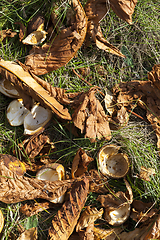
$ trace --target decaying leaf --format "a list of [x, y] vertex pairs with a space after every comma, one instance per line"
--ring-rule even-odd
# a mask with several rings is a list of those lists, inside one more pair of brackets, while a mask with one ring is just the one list
[[34, 199], [36, 198], [40, 198], [48, 200], [53, 200], [63, 195], [72, 184], [73, 180], [56, 181], [54, 182], [39, 180], [34, 178], [30, 178], [23, 176], [18, 176], [17, 174], [10, 170], [5, 165], [3, 161], [3, 156], [1, 156], [0, 167], [0, 201], [1, 201], [8, 204], [12, 203], [16, 203], [21, 201]]
[[9, 170], [13, 172], [17, 175], [21, 176], [25, 174], [24, 173], [26, 172], [26, 169], [24, 163], [19, 160], [15, 157], [7, 154], [0, 154], [0, 162], [3, 161], [3, 163]]
[[123, 105], [120, 109], [120, 110], [117, 111], [117, 116], [118, 124], [121, 126], [126, 126], [129, 120], [129, 115], [125, 107]]
[[94, 235], [93, 231], [94, 227], [94, 222], [91, 222], [85, 229], [78, 232], [79, 236], [81, 240], [94, 240]]
[[111, 116], [112, 116], [112, 115], [115, 110], [115, 106], [113, 106], [113, 96], [112, 92], [107, 89], [105, 89], [106, 94], [105, 95], [104, 101], [105, 103], [105, 107], [107, 111], [108, 111]]
[[1, 234], [4, 224], [4, 217], [2, 212], [0, 208], [0, 232]]
[[147, 219], [152, 217], [157, 213], [158, 209], [153, 208], [153, 203], [150, 202], [148, 203], [143, 202], [139, 200], [133, 200], [132, 206], [132, 210], [130, 216], [133, 220], [139, 223], [140, 222], [145, 222]]
[[76, 105], [79, 107], [77, 107], [72, 116], [73, 121], [75, 126], [81, 130], [81, 133], [85, 133], [85, 138], [89, 138], [91, 142], [95, 142], [97, 138], [99, 140], [103, 138], [110, 141], [111, 137], [111, 134], [109, 126], [108, 117], [105, 113], [101, 104], [98, 99], [97, 100], [95, 96], [96, 88], [91, 88], [88, 92], [82, 95], [79, 101], [79, 104]]
[[18, 92], [15, 88], [11, 83], [10, 81], [4, 78], [0, 79], [0, 92], [7, 96], [11, 98], [18, 98], [20, 97]]
[[52, 141], [51, 143], [49, 136], [43, 133], [37, 133], [30, 137], [27, 137], [19, 146], [23, 152], [25, 148], [25, 155], [26, 153], [29, 158], [35, 158], [41, 151], [45, 146], [46, 148], [48, 144], [49, 145], [49, 149], [47, 149], [51, 151], [55, 150], [55, 146], [54, 145]]
[[77, 181], [73, 187], [72, 188], [69, 196], [69, 200], [64, 203], [62, 207], [54, 217], [52, 221], [52, 225], [49, 230], [49, 232], [48, 239], [57, 240], [67, 240], [72, 233], [79, 217], [82, 209], [84, 207], [85, 201], [86, 201], [89, 187], [89, 182], [85, 177], [84, 179]]
[[160, 64], [156, 64], [158, 65], [154, 65], [152, 69], [153, 70], [149, 72], [148, 75], [148, 79], [153, 82], [153, 83], [160, 91]]
[[30, 204], [25, 203], [24, 205], [20, 207], [20, 212], [29, 217], [37, 214], [40, 212], [41, 212], [53, 207], [55, 205], [52, 203], [47, 201], [43, 202], [45, 201], [41, 202], [37, 202]]
[[[80, 0], [72, 0], [74, 15], [75, 13], [75, 22], [72, 22], [71, 26], [67, 28], [58, 31], [58, 35], [54, 32], [51, 39], [50, 38], [50, 43], [46, 43], [41, 47], [35, 47], [30, 51], [30, 55], [26, 57], [25, 65], [35, 74], [38, 75], [46, 74], [47, 73], [57, 69], [62, 66], [63, 66], [69, 62], [74, 56], [81, 46], [84, 40], [86, 34], [87, 26], [87, 19], [84, 10], [79, 1]], [[57, 18], [57, 20], [54, 27], [53, 25], [53, 30], [56, 25], [56, 24], [59, 20]]]
[[38, 239], [37, 228], [32, 228], [27, 230], [26, 230], [19, 236], [17, 240], [37, 240]]
[[101, 194], [108, 193], [109, 189], [108, 180], [108, 178], [99, 173], [97, 170], [93, 169], [90, 170], [90, 171], [86, 173], [86, 177], [88, 178], [89, 182], [89, 188], [90, 192], [93, 192]]
[[68, 109], [64, 109], [62, 105], [53, 97], [51, 97], [47, 91], [40, 85], [34, 80], [28, 72], [23, 70], [23, 68], [19, 65], [13, 62], [1, 60], [0, 63], [0, 74], [5, 78], [9, 80], [14, 86], [23, 100], [23, 104], [27, 109], [31, 110], [31, 109], [33, 105], [33, 99], [38, 102], [44, 107], [49, 108], [60, 117], [63, 119], [67, 119], [70, 120], [71, 118], [69, 112], [68, 114]]
[[2, 41], [7, 37], [11, 37], [11, 38], [15, 36], [16, 34], [17, 36], [17, 33], [12, 31], [11, 29], [6, 29], [8, 30], [1, 30], [0, 33], [0, 40]]
[[150, 175], [155, 175], [155, 169], [151, 168], [146, 168], [143, 166], [141, 166], [141, 168], [140, 172], [138, 176], [139, 178], [145, 180], [146, 181], [150, 181], [150, 177], [149, 179]]
[[88, 227], [91, 223], [93, 223], [98, 219], [102, 217], [103, 212], [103, 208], [102, 207], [99, 211], [95, 208], [90, 208], [90, 206], [87, 206], [85, 210], [81, 215], [76, 227], [76, 231], [79, 232], [83, 230], [83, 229]]
[[99, 151], [98, 156], [98, 165], [100, 172], [106, 176], [114, 178], [121, 178], [125, 176], [128, 172], [130, 163], [128, 157], [125, 153], [118, 153], [120, 147], [113, 144], [103, 146]]
[[88, 20], [88, 25], [87, 32], [92, 38], [96, 44], [97, 47], [107, 52], [118, 55], [118, 56], [125, 57], [119, 50], [108, 42], [103, 36], [100, 26], [99, 22], [104, 18], [107, 13], [109, 9], [109, 3], [104, 0], [88, 0], [88, 1], [85, 6], [85, 8], [84, 8], [89, 21]]
[[92, 161], [93, 161], [93, 158], [89, 157], [85, 152], [84, 150], [80, 148], [77, 152], [74, 158], [72, 163], [72, 167], [71, 171], [72, 177], [73, 178], [81, 176], [84, 172], [86, 172], [88, 164]]
[[130, 24], [132, 24], [132, 15], [134, 11], [134, 9], [137, 3], [137, 0], [110, 0], [110, 4], [112, 9], [117, 15], [118, 16], [123, 20]]
[[114, 240], [118, 238], [120, 232], [122, 232], [122, 229], [118, 227], [118, 228], [107, 229], [103, 229], [98, 227], [94, 227], [94, 236], [95, 238], [93, 239], [98, 240]]
[[100, 195], [97, 199], [97, 200], [101, 202], [101, 204], [105, 209], [104, 218], [112, 225], [118, 226], [125, 222], [128, 218], [130, 213], [130, 206], [133, 200], [133, 196], [131, 187], [130, 186], [126, 180], [125, 181], [125, 182], [127, 189], [129, 193], [129, 199], [126, 195], [126, 194], [120, 191], [115, 194]]

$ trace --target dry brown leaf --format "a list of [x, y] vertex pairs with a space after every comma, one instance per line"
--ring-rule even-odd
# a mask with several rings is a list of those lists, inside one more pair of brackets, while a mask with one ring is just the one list
[[73, 178], [81, 176], [84, 172], [86, 172], [88, 164], [92, 161], [93, 161], [93, 158], [89, 157], [85, 152], [84, 150], [80, 148], [77, 152], [74, 158], [72, 163], [72, 167], [71, 171], [72, 177]]
[[112, 191], [112, 194], [102, 195], [101, 195], [96, 199], [101, 202], [101, 204], [105, 209], [104, 217], [109, 223], [109, 224], [117, 226], [120, 225], [126, 221], [129, 216], [130, 212], [130, 204], [132, 203], [133, 199], [132, 189], [131, 188], [128, 182], [124, 179], [129, 194], [129, 198], [124, 192], [120, 191], [115, 194]]
[[160, 64], [156, 64], [158, 65], [154, 65], [152, 69], [153, 70], [149, 72], [148, 75], [148, 79], [153, 82], [153, 83], [160, 91]]
[[12, 203], [16, 203], [21, 201], [34, 199], [36, 198], [40, 198], [48, 200], [52, 200], [57, 198], [63, 195], [72, 184], [73, 180], [56, 181], [54, 182], [39, 180], [34, 178], [30, 178], [23, 176], [19, 176], [15, 173], [8, 169], [5, 165], [3, 161], [3, 157], [1, 155], [0, 168], [0, 201], [1, 201], [8, 204]]
[[146, 203], [139, 200], [133, 200], [132, 207], [132, 213], [131, 211], [130, 217], [135, 221], [139, 223], [140, 222], [145, 222], [147, 219], [152, 217], [157, 213], [158, 209], [153, 209], [153, 203], [149, 202], [151, 203]]
[[109, 126], [108, 117], [105, 113], [101, 104], [99, 101], [95, 96], [96, 88], [91, 88], [89, 91], [82, 96], [83, 98], [84, 99], [80, 98], [79, 105], [74, 112], [72, 116], [73, 121], [75, 126], [81, 130], [81, 133], [85, 133], [85, 138], [89, 138], [91, 142], [95, 142], [97, 138], [99, 140], [103, 138], [107, 140], [111, 140], [111, 134]]
[[0, 232], [1, 234], [4, 224], [4, 217], [2, 212], [0, 208]]
[[26, 153], [29, 158], [33, 158], [37, 156], [45, 146], [45, 145], [49, 144], [50, 145], [50, 149], [55, 149], [54, 145], [51, 141], [50, 143], [50, 138], [45, 134], [43, 133], [39, 133], [41, 134], [35, 134], [32, 136], [24, 140], [19, 146], [23, 152], [25, 149], [25, 155]]
[[79, 236], [81, 240], [94, 240], [94, 231], [93, 233], [94, 227], [94, 222], [91, 222], [85, 229], [78, 232]]
[[20, 176], [25, 175], [23, 174], [27, 171], [26, 170], [24, 163], [23, 163], [15, 157], [7, 154], [0, 154], [0, 162], [3, 161], [4, 165], [11, 171]]
[[117, 119], [120, 126], [126, 126], [129, 120], [129, 115], [125, 107], [123, 105], [117, 112]]
[[32, 228], [27, 230], [26, 230], [19, 236], [17, 240], [37, 240], [38, 239], [37, 228]]
[[35, 47], [30, 51], [30, 55], [26, 57], [25, 65], [31, 70], [34, 74], [39, 75], [45, 74], [52, 71], [57, 69], [66, 64], [73, 58], [81, 46], [85, 38], [87, 27], [87, 19], [84, 10], [79, 1], [80, 0], [72, 0], [73, 8], [75, 15], [75, 22], [72, 22], [71, 26], [65, 29], [63, 29], [57, 33], [54, 33], [50, 42], [45, 44], [41, 47]]
[[39, 213], [40, 212], [41, 212], [48, 209], [53, 207], [54, 205], [53, 203], [46, 201], [44, 202], [36, 202], [32, 204], [27, 204], [27, 203], [20, 207], [20, 212], [29, 217]]
[[19, 93], [21, 98], [23, 98], [23, 102], [25, 107], [30, 110], [32, 108], [33, 104], [32, 98], [36, 101], [40, 102], [43, 107], [49, 108], [61, 118], [71, 120], [70, 113], [69, 115], [68, 109], [64, 109], [62, 105], [53, 97], [51, 97], [49, 93], [39, 84], [34, 80], [28, 72], [24, 71], [22, 67], [17, 64], [13, 62], [1, 60], [0, 63], [0, 72], [3, 77], [7, 79], [14, 85], [16, 89]]
[[114, 240], [118, 238], [116, 237], [120, 235], [119, 234], [122, 230], [122, 229], [118, 227], [118, 228], [107, 229], [103, 229], [98, 227], [94, 227], [94, 236], [95, 238], [93, 239], [98, 240]]
[[110, 0], [110, 4], [112, 9], [117, 15], [118, 16], [123, 20], [130, 24], [132, 24], [132, 15], [134, 11], [134, 9], [137, 3], [137, 0]]
[[87, 33], [91, 36], [97, 47], [107, 52], [118, 55], [118, 56], [125, 57], [119, 50], [108, 42], [103, 36], [100, 26], [99, 22], [104, 18], [107, 13], [109, 9], [109, 5], [107, 1], [105, 0], [89, 0], [86, 4], [84, 10], [85, 8], [86, 15], [88, 18], [88, 24]]
[[141, 168], [140, 172], [138, 176], [139, 178], [145, 180], [146, 181], [150, 181], [150, 177], [149, 179], [150, 175], [155, 175], [155, 169], [151, 168], [146, 168], [143, 166], [141, 166]]
[[90, 192], [93, 192], [101, 194], [108, 193], [109, 189], [108, 180], [108, 178], [100, 174], [97, 170], [93, 169], [92, 169], [87, 173], [86, 174], [87, 179], [88, 177], [89, 183], [89, 188]]
[[113, 96], [112, 92], [107, 89], [105, 89], [106, 94], [105, 95], [104, 101], [105, 103], [105, 107], [107, 111], [108, 111], [111, 116], [113, 115], [111, 114], [113, 114], [115, 110], [115, 106], [111, 106], [113, 105]]
[[76, 227], [76, 231], [78, 232], [89, 226], [90, 224], [95, 222], [98, 219], [102, 217], [103, 212], [103, 208], [102, 207], [99, 211], [95, 208], [90, 208], [90, 206], [87, 206], [85, 210], [81, 215]]
[[64, 203], [62, 207], [54, 217], [52, 221], [52, 225], [50, 229], [49, 230], [48, 240], [50, 239], [55, 240], [67, 240], [72, 233], [79, 217], [82, 209], [83, 208], [86, 201], [89, 187], [89, 182], [85, 177], [84, 179], [77, 181], [73, 187], [72, 188], [69, 196], [69, 200]]
[[3, 41], [6, 37], [10, 37], [13, 38], [16, 34], [17, 36], [17, 33], [12, 31], [11, 29], [6, 29], [8, 30], [1, 30], [0, 33], [0, 40]]

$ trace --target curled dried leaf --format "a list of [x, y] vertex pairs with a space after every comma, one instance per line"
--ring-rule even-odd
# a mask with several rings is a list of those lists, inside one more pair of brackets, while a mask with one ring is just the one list
[[11, 98], [18, 98], [20, 97], [18, 92], [15, 88], [11, 83], [10, 81], [4, 78], [0, 80], [0, 92], [7, 96]]
[[48, 209], [53, 207], [53, 205], [55, 205], [50, 202], [47, 201], [43, 202], [39, 202], [41, 203], [36, 202], [31, 204], [27, 204], [27, 203], [20, 207], [20, 212], [29, 217], [39, 213], [40, 212], [41, 212]]
[[10, 170], [8, 168], [4, 163], [2, 157], [2, 161], [0, 161], [0, 201], [1, 201], [8, 204], [12, 203], [16, 203], [21, 201], [34, 199], [36, 198], [40, 198], [48, 200], [53, 200], [63, 195], [72, 184], [73, 180], [56, 181], [54, 182], [46, 181], [30, 178], [23, 176], [18, 176], [17, 174]]
[[11, 38], [15, 36], [16, 34], [17, 36], [17, 33], [12, 31], [11, 29], [6, 29], [8, 30], [1, 30], [0, 33], [0, 40], [2, 41], [7, 37], [11, 37]]
[[155, 175], [155, 169], [151, 168], [146, 168], [143, 166], [141, 166], [141, 169], [138, 177], [141, 179], [145, 180], [146, 181], [150, 181], [150, 177], [149, 179], [150, 175]]
[[57, 240], [67, 240], [72, 233], [79, 217], [82, 209], [84, 207], [85, 201], [86, 201], [89, 187], [89, 182], [85, 177], [83, 180], [77, 181], [73, 187], [72, 188], [69, 196], [69, 200], [64, 203], [62, 207], [54, 217], [52, 221], [52, 225], [49, 230], [49, 232], [48, 239]]
[[76, 227], [76, 231], [78, 232], [87, 227], [92, 223], [93, 223], [98, 219], [102, 217], [103, 212], [103, 208], [102, 207], [99, 211], [95, 208], [90, 208], [90, 206], [87, 206], [84, 212], [82, 213], [80, 218], [78, 222]]
[[132, 15], [134, 11], [134, 9], [137, 3], [137, 0], [127, 0], [129, 1], [123, 0], [110, 0], [110, 4], [112, 9], [117, 15], [118, 16], [123, 20], [130, 24], [132, 24]]
[[[46, 74], [47, 73], [57, 69], [66, 64], [72, 59], [81, 46], [85, 38], [87, 27], [87, 19], [84, 10], [79, 1], [80, 0], [72, 0], [74, 15], [74, 20], [71, 25], [67, 28], [61, 30], [58, 30], [58, 35], [57, 32], [53, 32], [52, 38], [49, 43], [44, 44], [42, 47], [35, 47], [30, 51], [30, 55], [26, 57], [25, 65], [35, 74], [38, 75]], [[55, 26], [57, 26], [58, 19], [57, 17], [56, 21]], [[53, 19], [52, 19], [53, 23], [55, 20]], [[54, 25], [53, 28], [54, 30]]]
[[27, 71], [23, 70], [23, 68], [19, 65], [13, 62], [1, 60], [0, 63], [0, 72], [2, 76], [10, 81], [14, 86], [23, 100], [24, 105], [27, 109], [31, 110], [31, 109], [33, 105], [33, 99], [41, 104], [42, 106], [50, 109], [60, 117], [63, 119], [67, 119], [70, 120], [71, 118], [69, 112], [68, 114], [68, 109], [64, 109], [62, 105], [53, 97], [51, 97], [49, 93], [39, 84], [35, 81]]
[[98, 240], [103, 240], [101, 239], [108, 240], [114, 240], [118, 238], [116, 237], [120, 235], [118, 234], [123, 230], [120, 228], [104, 229], [98, 227], [94, 227], [94, 236], [95, 238], [93, 239]]
[[37, 228], [34, 227], [34, 228], [29, 229], [24, 231], [18, 238], [17, 240], [37, 240], [38, 239]]
[[152, 81], [155, 86], [160, 90], [160, 64], [156, 64], [158, 65], [154, 65], [152, 69], [153, 70], [149, 72], [148, 75], [148, 80]]
[[84, 150], [80, 148], [77, 152], [74, 158], [72, 163], [72, 167], [71, 171], [72, 177], [73, 178], [81, 176], [84, 172], [86, 172], [88, 164], [92, 161], [93, 161], [93, 158], [89, 157], [85, 152]]
[[73, 120], [75, 126], [81, 130], [81, 133], [85, 133], [85, 138], [89, 138], [91, 142], [95, 142], [98, 137], [99, 141], [100, 139], [105, 138], [106, 140], [110, 140], [111, 138], [111, 134], [109, 126], [108, 117], [105, 113], [101, 104], [97, 98], [96, 100], [95, 94], [96, 90], [95, 88], [91, 88], [88, 92], [82, 95], [79, 101], [79, 105], [74, 112], [72, 116]]

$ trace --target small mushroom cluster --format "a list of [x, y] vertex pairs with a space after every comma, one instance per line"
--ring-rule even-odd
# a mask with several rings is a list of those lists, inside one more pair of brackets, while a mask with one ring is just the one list
[[39, 105], [38, 103], [33, 105], [32, 109], [30, 111], [24, 107], [22, 99], [15, 99], [17, 100], [13, 100], [9, 105], [7, 109], [7, 118], [11, 126], [19, 126], [23, 124], [24, 126], [24, 134], [27, 135], [32, 135], [40, 131], [50, 120], [52, 116], [52, 111], [48, 109], [46, 109]]

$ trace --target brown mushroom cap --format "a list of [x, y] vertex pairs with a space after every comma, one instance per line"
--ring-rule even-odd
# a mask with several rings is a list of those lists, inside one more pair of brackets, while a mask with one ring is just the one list
[[0, 92], [9, 97], [13, 98], [17, 98], [19, 97], [19, 93], [18, 92], [15, 88], [11, 83], [9, 80], [6, 79], [2, 79], [4, 80], [1, 80], [0, 85]]
[[129, 161], [127, 155], [123, 153], [118, 153], [119, 147], [115, 145], [111, 144], [112, 145], [106, 145], [101, 148], [98, 154], [98, 158], [99, 168], [100, 170], [103, 174], [113, 178], [120, 178], [124, 177], [127, 173], [129, 169]]

